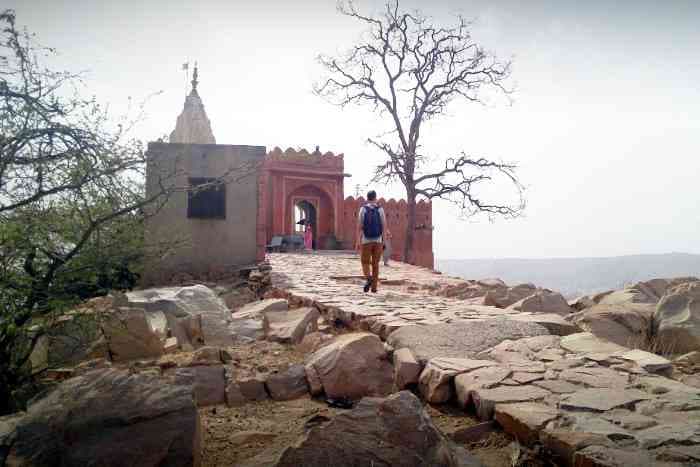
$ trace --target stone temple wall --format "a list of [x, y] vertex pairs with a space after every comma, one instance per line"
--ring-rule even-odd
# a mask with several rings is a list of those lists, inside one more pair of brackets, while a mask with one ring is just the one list
[[[146, 245], [154, 251], [165, 245], [172, 245], [167, 251], [148, 261], [148, 268], [144, 273], [144, 284], [169, 283], [179, 275], [185, 275], [215, 280], [218, 275], [225, 275], [228, 270], [264, 259], [264, 224], [260, 221], [264, 216], [261, 201], [261, 176], [259, 168], [265, 155], [265, 147], [255, 146], [167, 143], [149, 143], [148, 150], [146, 194], [151, 197], [159, 188], [159, 183], [175, 189], [168, 200], [147, 218], [145, 237]], [[215, 178], [225, 177], [225, 218], [188, 218], [188, 190], [190, 177]]]
[[[417, 265], [433, 269], [434, 264], [434, 258], [432, 246], [432, 233], [433, 229], [432, 218], [432, 203], [422, 200], [417, 203], [416, 210], [416, 233], [414, 242], [415, 260]], [[392, 259], [403, 261], [403, 251], [406, 239], [407, 213], [407, 203], [403, 199], [398, 201], [394, 199], [386, 200], [382, 197], [378, 203], [384, 208], [387, 219], [388, 226], [392, 234]], [[345, 248], [352, 249], [357, 241], [357, 215], [361, 206], [367, 202], [363, 197], [356, 198], [348, 197], [343, 202], [342, 223], [344, 227], [343, 238], [346, 239]]]

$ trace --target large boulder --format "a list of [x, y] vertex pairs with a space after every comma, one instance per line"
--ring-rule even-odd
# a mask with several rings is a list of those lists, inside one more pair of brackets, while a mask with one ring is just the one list
[[660, 348], [668, 353], [686, 353], [700, 349], [700, 281], [685, 282], [670, 289], [658, 304], [654, 316], [655, 333]]
[[560, 293], [552, 292], [548, 290], [539, 290], [533, 294], [510, 305], [507, 309], [512, 309], [517, 311], [535, 313], [553, 313], [563, 315], [568, 315], [575, 310], [568, 305], [566, 300]]
[[501, 342], [508, 339], [513, 340], [528, 337], [550, 334], [546, 328], [538, 324], [504, 319], [489, 319], [481, 321], [464, 321], [431, 325], [415, 325], [403, 326], [389, 335], [387, 341], [394, 349], [409, 348], [417, 360], [424, 364], [430, 359], [442, 357], [453, 358], [476, 358], [479, 353], [495, 346]]
[[291, 467], [304, 466], [308, 467], [383, 466], [433, 466], [476, 467], [482, 465], [479, 461], [444, 436], [435, 426], [419, 400], [408, 391], [403, 391], [386, 398], [363, 398], [353, 410], [338, 415], [328, 423], [312, 428], [301, 442], [285, 450], [276, 464], [277, 467]]
[[63, 382], [44, 398], [29, 406], [26, 416], [16, 423], [13, 443], [6, 459], [7, 465], [50, 465], [73, 466], [95, 465], [106, 466], [196, 466], [200, 464], [201, 442], [201, 424], [192, 394], [192, 386], [173, 383], [160, 377], [147, 374], [134, 374], [114, 369], [99, 369]]
[[483, 302], [484, 305], [495, 306], [501, 308], [505, 308], [533, 294], [537, 291], [537, 287], [532, 284], [526, 283], [528, 284], [520, 284], [513, 287], [497, 287], [488, 291], [485, 296]]
[[652, 305], [640, 303], [622, 303], [615, 305], [609, 305], [601, 304], [593, 306], [573, 315], [571, 319], [578, 327], [599, 337], [616, 343], [623, 346], [633, 347], [643, 344], [650, 330], [650, 326], [653, 309]]
[[158, 313], [149, 313], [139, 308], [117, 308], [105, 316], [102, 326], [102, 331], [106, 339], [111, 359], [115, 361], [123, 361], [142, 358], [158, 357], [164, 353], [164, 336], [159, 330], [157, 320], [151, 319]]
[[684, 283], [698, 281], [696, 277], [679, 277], [668, 279], [653, 279], [648, 281], [644, 281], [628, 286], [621, 290], [617, 290], [607, 294], [599, 299], [598, 304], [611, 305], [617, 305], [625, 303], [639, 303], [656, 304], [671, 288]]
[[184, 287], [168, 287], [154, 288], [130, 292], [127, 295], [129, 307], [144, 309], [149, 315], [161, 312], [167, 322], [167, 326], [172, 335], [176, 337], [181, 344], [187, 343], [196, 346], [206, 343], [208, 345], [227, 346], [232, 344], [231, 333], [227, 325], [231, 318], [230, 313], [224, 302], [219, 298], [213, 290], [203, 285], [196, 285]]
[[391, 393], [393, 384], [393, 369], [384, 346], [379, 338], [375, 335], [367, 333], [353, 333], [339, 336], [332, 342], [310, 355], [306, 363], [306, 374], [313, 394], [318, 393], [319, 382], [328, 397], [358, 399], [367, 396], [384, 396]]
[[320, 315], [317, 309], [308, 307], [285, 311], [269, 311], [264, 313], [263, 324], [263, 329], [267, 340], [283, 343], [300, 344], [307, 332], [318, 331], [318, 326], [317, 322]]

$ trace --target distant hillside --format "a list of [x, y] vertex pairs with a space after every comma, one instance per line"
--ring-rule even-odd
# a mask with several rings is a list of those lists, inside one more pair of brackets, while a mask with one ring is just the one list
[[437, 268], [443, 273], [468, 279], [499, 278], [510, 284], [528, 282], [560, 292], [568, 297], [620, 288], [626, 284], [653, 278], [689, 276], [700, 276], [700, 255], [677, 253], [670, 254], [622, 256], [616, 257], [580, 258], [524, 259], [511, 258], [489, 259], [437, 260]]

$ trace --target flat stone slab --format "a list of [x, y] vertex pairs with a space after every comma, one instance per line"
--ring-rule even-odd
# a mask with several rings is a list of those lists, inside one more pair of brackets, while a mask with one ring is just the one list
[[632, 406], [637, 402], [653, 398], [649, 394], [635, 389], [619, 389], [592, 388], [581, 390], [564, 397], [560, 404], [561, 408], [569, 410], [577, 410], [603, 412], [615, 408]]
[[634, 349], [620, 354], [616, 356], [624, 360], [632, 361], [640, 368], [646, 371], [653, 373], [665, 371], [671, 369], [672, 365], [670, 361], [658, 355], [638, 349]]
[[603, 367], [578, 367], [562, 371], [559, 376], [562, 380], [577, 384], [581, 384], [597, 388], [623, 388], [627, 386], [629, 382], [628, 376], [611, 369]]
[[417, 360], [423, 363], [431, 359], [440, 357], [463, 358], [475, 358], [479, 353], [495, 346], [505, 340], [550, 334], [545, 327], [532, 323], [498, 319], [489, 320], [418, 326], [404, 326], [389, 335], [387, 342], [396, 349], [407, 347], [412, 351]]
[[556, 409], [543, 404], [524, 402], [526, 403], [506, 404], [498, 404], [495, 409], [495, 420], [503, 427], [505, 431], [513, 435], [522, 443], [529, 445], [536, 441], [539, 435], [539, 431], [550, 421], [556, 419], [559, 415], [559, 411]]
[[524, 385], [522, 386], [512, 386], [510, 387], [502, 386], [490, 389], [476, 389], [471, 392], [471, 398], [474, 403], [478, 418], [482, 420], [489, 420], [493, 417], [494, 409], [496, 404], [534, 401], [542, 399], [551, 394], [550, 392], [542, 388], [530, 385]]
[[577, 333], [562, 337], [560, 343], [561, 347], [570, 352], [578, 353], [609, 354], [611, 355], [618, 352], [624, 352], [630, 350], [624, 347], [597, 337], [591, 333]]

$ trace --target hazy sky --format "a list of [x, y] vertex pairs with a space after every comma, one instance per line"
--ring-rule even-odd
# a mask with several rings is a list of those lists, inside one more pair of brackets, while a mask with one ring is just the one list
[[[680, 251], [700, 254], [700, 1], [499, 1], [435, 0], [402, 2], [446, 23], [455, 11], [477, 20], [473, 35], [485, 48], [514, 61], [513, 77], [517, 90], [512, 107], [500, 102], [486, 107], [470, 104], [453, 108], [450, 117], [432, 125], [423, 142], [431, 152], [447, 155], [459, 150], [520, 163], [520, 177], [527, 187], [527, 211], [521, 219], [490, 223], [481, 217], [459, 222], [449, 204], [434, 204], [434, 250], [438, 258], [599, 256]], [[170, 132], [183, 105], [185, 87], [181, 63], [196, 60], [200, 63], [200, 91], [218, 143], [315, 148], [345, 153], [346, 171], [354, 175], [346, 184], [346, 194], [352, 194], [355, 183], [366, 184], [379, 155], [363, 141], [377, 132], [376, 117], [369, 108], [338, 109], [313, 95], [310, 89], [321, 73], [314, 56], [345, 50], [360, 34], [359, 24], [337, 14], [334, 0], [282, 0], [118, 1], [4, 0], [0, 6], [16, 9], [19, 24], [28, 26], [43, 44], [58, 48], [62, 68], [87, 71], [87, 89], [118, 112], [124, 111], [129, 95], [138, 101], [155, 92], [164, 91], [147, 103], [148, 118], [139, 128], [139, 136], [148, 141]], [[360, 9], [376, 10], [382, 2], [358, 1]], [[378, 191], [400, 197], [401, 187], [378, 187]]]

